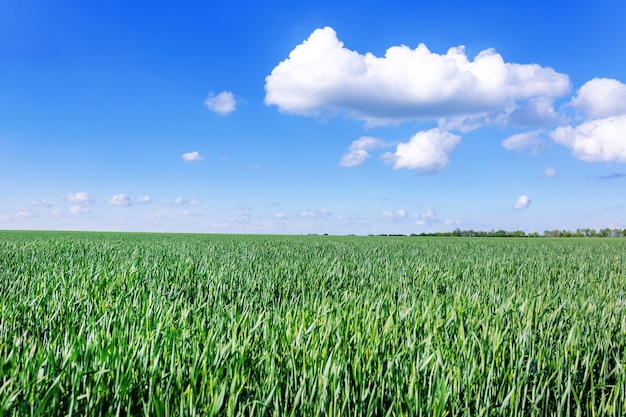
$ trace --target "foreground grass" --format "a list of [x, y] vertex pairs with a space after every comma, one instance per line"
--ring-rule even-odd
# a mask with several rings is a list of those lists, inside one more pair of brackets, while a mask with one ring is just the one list
[[476, 239], [241, 236], [0, 232], [0, 415], [423, 415], [512, 416], [525, 415], [623, 415], [626, 411], [626, 242], [618, 239]]

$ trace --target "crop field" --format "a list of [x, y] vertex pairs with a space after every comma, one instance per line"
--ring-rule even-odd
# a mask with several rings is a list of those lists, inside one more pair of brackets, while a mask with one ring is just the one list
[[4, 232], [0, 237], [0, 415], [150, 415], [259, 415], [532, 416], [536, 415], [615, 416], [626, 415], [626, 238], [584, 239], [262, 236], [40, 232]]

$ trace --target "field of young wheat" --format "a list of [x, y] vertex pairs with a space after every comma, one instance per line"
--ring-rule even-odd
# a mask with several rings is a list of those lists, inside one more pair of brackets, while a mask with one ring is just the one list
[[198, 415], [392, 415], [465, 416], [580, 415], [619, 416], [626, 412], [626, 239], [562, 239], [183, 235], [33, 232], [0, 232], [0, 415]]

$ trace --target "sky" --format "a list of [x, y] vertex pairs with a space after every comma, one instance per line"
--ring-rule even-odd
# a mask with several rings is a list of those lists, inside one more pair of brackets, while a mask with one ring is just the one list
[[626, 228], [626, 24], [626, 1], [389, 1], [244, 2], [235, 0], [148, 1], [4, 0], [0, 4], [0, 229], [71, 230], [281, 234], [405, 234], [455, 230], [522, 230]]

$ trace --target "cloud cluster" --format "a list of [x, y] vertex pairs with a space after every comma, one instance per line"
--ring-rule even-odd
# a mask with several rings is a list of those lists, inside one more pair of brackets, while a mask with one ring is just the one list
[[570, 125], [562, 126], [551, 132], [550, 136], [554, 141], [571, 149], [574, 156], [581, 160], [588, 162], [607, 162], [611, 161], [626, 162], [626, 141], [623, 136], [626, 129], [626, 85], [614, 79], [596, 78], [589, 81], [582, 86], [570, 103], [576, 109], [588, 115], [591, 118], [574, 127]]
[[410, 120], [419, 120], [497, 112], [511, 112], [524, 103], [540, 98], [543, 105], [566, 93], [570, 87], [569, 77], [552, 69], [533, 64], [508, 63], [492, 49], [484, 50], [471, 60], [465, 55], [464, 46], [450, 48], [444, 55], [431, 52], [423, 43], [414, 49], [403, 45], [390, 47], [383, 58], [370, 53], [362, 54], [344, 47], [331, 26], [313, 31], [309, 38], [292, 50], [288, 58], [278, 64], [266, 78], [266, 104], [278, 106], [281, 111], [315, 117], [326, 117], [339, 114], [365, 121], [374, 126]]
[[395, 152], [387, 152], [382, 157], [385, 162], [392, 164], [394, 169], [415, 169], [425, 172], [433, 172], [445, 168], [449, 161], [449, 155], [452, 151], [461, 141], [461, 137], [439, 128], [435, 128], [430, 130], [418, 132], [406, 143], [399, 143]]
[[235, 97], [230, 91], [225, 91], [215, 95], [211, 92], [204, 103], [207, 108], [212, 111], [221, 115], [226, 115], [235, 111], [236, 109]]
[[408, 215], [407, 211], [404, 209], [400, 209], [395, 212], [388, 210], [383, 211], [382, 214], [383, 219], [388, 220], [404, 220]]
[[77, 192], [75, 193], [67, 193], [67, 200], [73, 204], [69, 207], [70, 214], [90, 214], [91, 210], [88, 206], [94, 203], [93, 201], [87, 192]]
[[308, 219], [314, 219], [326, 217], [331, 216], [333, 213], [329, 210], [326, 208], [321, 208], [323, 209], [315, 210], [305, 210], [301, 212], [300, 213], [300, 217]]
[[188, 200], [180, 197], [178, 197], [171, 203], [174, 205], [184, 205], [195, 206], [200, 205], [203, 203], [199, 200], [193, 199]]
[[[408, 219], [412, 219], [414, 224], [421, 226], [440, 222], [434, 209], [430, 207], [427, 207], [426, 211], [422, 213], [417, 212], [410, 214], [404, 209], [400, 209], [394, 212], [395, 211], [386, 210], [382, 212], [383, 219], [387, 221], [404, 221]], [[453, 219], [452, 219], [447, 219], [443, 222], [448, 225], [451, 224], [456, 224], [459, 222]]]
[[347, 151], [342, 158], [339, 165], [346, 167], [352, 167], [360, 165], [367, 159], [370, 157], [369, 150], [380, 149], [390, 146], [390, 144], [380, 139], [368, 136], [364, 136], [352, 142]]

